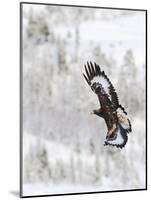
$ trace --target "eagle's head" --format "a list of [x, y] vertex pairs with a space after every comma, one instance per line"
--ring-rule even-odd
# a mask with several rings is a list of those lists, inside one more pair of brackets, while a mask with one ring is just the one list
[[101, 110], [102, 109], [97, 109], [95, 110], [94, 110], [90, 113], [93, 114], [94, 114], [100, 117], [102, 117]]

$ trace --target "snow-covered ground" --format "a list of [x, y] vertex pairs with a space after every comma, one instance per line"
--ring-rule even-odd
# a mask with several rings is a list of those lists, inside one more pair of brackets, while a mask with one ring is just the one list
[[[24, 100], [23, 121], [23, 195], [30, 195], [81, 192], [118, 190], [127, 189], [136, 189], [145, 187], [145, 76], [145, 13], [141, 12], [110, 10], [80, 9], [61, 7], [62, 8], [34, 5], [24, 5], [23, 30], [23, 95]], [[132, 133], [130, 133], [128, 142], [125, 148], [121, 150], [113, 147], [104, 147], [103, 145], [106, 133], [106, 127], [103, 120], [95, 116], [88, 114], [94, 109], [98, 107], [97, 99], [85, 82], [82, 76], [83, 64], [90, 60], [99, 63], [114, 85], [118, 94], [120, 102], [125, 108], [128, 114], [132, 124]]]

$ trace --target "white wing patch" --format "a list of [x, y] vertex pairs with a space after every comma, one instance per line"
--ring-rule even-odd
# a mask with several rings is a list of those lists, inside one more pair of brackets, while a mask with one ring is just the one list
[[104, 90], [109, 97], [110, 101], [111, 100], [111, 96], [109, 90], [109, 86], [110, 86], [107, 80], [102, 76], [98, 76], [100, 75], [96, 76], [91, 80], [91, 85], [92, 87], [93, 83], [97, 83], [101, 84]]
[[117, 135], [116, 139], [112, 140], [108, 140], [107, 142], [108, 144], [117, 145], [123, 145], [124, 141], [125, 141], [121, 134], [119, 127], [116, 133]]

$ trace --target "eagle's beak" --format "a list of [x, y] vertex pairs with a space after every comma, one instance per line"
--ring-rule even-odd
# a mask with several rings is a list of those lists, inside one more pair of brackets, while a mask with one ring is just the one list
[[91, 114], [95, 114], [93, 110], [92, 112], [89, 113]]

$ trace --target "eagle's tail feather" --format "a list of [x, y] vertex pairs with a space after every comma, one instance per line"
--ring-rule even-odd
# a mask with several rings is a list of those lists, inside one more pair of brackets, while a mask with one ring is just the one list
[[127, 142], [128, 138], [127, 134], [127, 130], [126, 130], [119, 124], [118, 124], [114, 134], [113, 133], [113, 137], [107, 137], [106, 141], [105, 141], [104, 145], [108, 145], [115, 146], [121, 148], [123, 148]]

